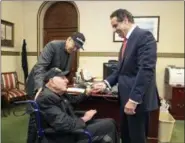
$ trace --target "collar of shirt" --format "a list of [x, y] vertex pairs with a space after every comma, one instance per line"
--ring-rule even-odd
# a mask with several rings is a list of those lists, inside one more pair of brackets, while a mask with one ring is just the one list
[[135, 29], [137, 25], [135, 24], [133, 24], [131, 28], [127, 34], [126, 37], [126, 39], [130, 39], [129, 38], [133, 31]]

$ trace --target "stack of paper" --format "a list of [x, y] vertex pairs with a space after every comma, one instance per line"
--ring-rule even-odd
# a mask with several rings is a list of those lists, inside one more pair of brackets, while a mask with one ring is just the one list
[[70, 87], [67, 89], [68, 94], [69, 93], [84, 93], [85, 91], [86, 90], [82, 88]]

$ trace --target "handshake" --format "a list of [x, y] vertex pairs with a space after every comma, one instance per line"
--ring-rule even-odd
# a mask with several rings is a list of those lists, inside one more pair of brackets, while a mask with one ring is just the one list
[[86, 90], [86, 94], [88, 95], [92, 93], [100, 93], [104, 91], [106, 89], [107, 85], [106, 86], [105, 82], [97, 82], [93, 83], [91, 86], [87, 86]]
[[80, 93], [78, 94], [85, 93], [87, 95], [89, 95], [93, 93], [100, 93], [104, 92], [107, 86], [104, 82], [95, 82], [90, 85], [87, 85], [85, 89], [84, 88], [72, 87], [67, 88], [67, 93]]

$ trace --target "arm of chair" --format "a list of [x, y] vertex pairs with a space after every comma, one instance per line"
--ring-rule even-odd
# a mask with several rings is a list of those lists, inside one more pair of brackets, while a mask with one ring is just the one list
[[24, 85], [25, 85], [25, 84], [19, 81], [18, 82], [19, 84]]
[[23, 89], [25, 90], [25, 84], [22, 82], [18, 81], [18, 84], [23, 86], [24, 88]]

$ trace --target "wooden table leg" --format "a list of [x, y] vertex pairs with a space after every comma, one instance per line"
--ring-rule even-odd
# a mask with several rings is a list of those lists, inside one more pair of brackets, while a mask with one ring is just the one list
[[159, 109], [158, 109], [154, 111], [153, 111], [150, 113], [149, 124], [148, 136], [147, 143], [158, 143], [158, 133], [159, 119]]

